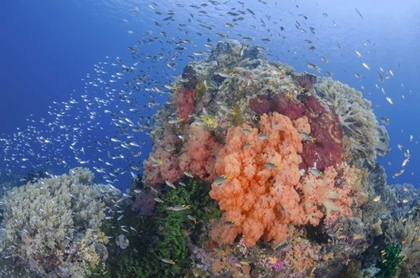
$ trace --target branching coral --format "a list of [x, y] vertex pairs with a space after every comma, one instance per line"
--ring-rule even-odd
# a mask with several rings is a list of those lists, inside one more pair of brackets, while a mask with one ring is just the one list
[[[351, 201], [347, 196], [348, 190], [334, 187], [336, 172], [332, 169], [328, 169], [324, 179], [310, 175], [300, 184], [300, 178], [299, 165], [301, 161], [299, 154], [302, 150], [302, 138], [289, 118], [275, 112], [269, 115], [265, 114], [261, 116], [259, 129], [244, 124], [238, 127], [229, 129], [226, 139], [226, 145], [220, 150], [216, 165], [216, 171], [218, 175], [225, 177], [222, 183], [212, 185], [210, 196], [219, 201], [220, 208], [226, 211], [225, 216], [226, 220], [234, 223], [234, 227], [219, 227], [227, 237], [230, 242], [240, 233], [244, 234], [246, 245], [253, 246], [260, 237], [267, 241], [273, 239], [277, 242], [282, 242], [286, 237], [289, 224], [300, 225], [308, 223], [315, 225], [319, 224], [319, 219], [325, 215], [328, 220], [336, 220], [338, 215], [351, 215], [350, 208]], [[321, 205], [325, 208], [325, 212], [321, 211]]]
[[[89, 258], [81, 257], [83, 245], [79, 234], [83, 234], [88, 230], [95, 230], [99, 228], [105, 215], [103, 202], [99, 200], [100, 192], [97, 187], [92, 184], [93, 174], [87, 169], [76, 168], [70, 171], [70, 175], [63, 175], [48, 179], [42, 179], [35, 183], [16, 188], [6, 195], [3, 202], [4, 216], [3, 222], [7, 230], [7, 242], [2, 244], [14, 248], [8, 248], [10, 252], [29, 268], [44, 277], [70, 277], [68, 275], [82, 277], [86, 272], [88, 263], [98, 263], [89, 260]], [[96, 234], [91, 234], [89, 246], [94, 243], [98, 245], [101, 243]]]

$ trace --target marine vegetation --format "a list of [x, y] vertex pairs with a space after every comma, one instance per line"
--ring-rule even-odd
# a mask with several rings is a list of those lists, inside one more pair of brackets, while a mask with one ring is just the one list
[[[204, 224], [213, 218], [220, 217], [220, 212], [208, 196], [209, 186], [194, 178], [185, 177], [178, 183], [173, 185], [174, 188], [168, 187], [158, 196], [153, 197], [157, 200], [153, 215], [149, 216], [139, 215], [129, 207], [134, 204], [127, 199], [121, 206], [122, 212], [119, 219], [115, 217], [105, 222], [102, 228], [108, 236], [117, 237], [122, 231], [129, 241], [129, 247], [122, 249], [119, 245], [112, 243], [107, 246], [110, 256], [104, 271], [97, 273], [106, 277], [174, 277], [178, 276], [189, 267], [190, 263], [188, 247], [189, 241], [194, 241]], [[133, 196], [149, 189], [142, 187], [141, 183], [137, 183]]]
[[381, 251], [381, 261], [379, 266], [380, 270], [375, 276], [375, 277], [380, 278], [390, 278], [394, 277], [397, 273], [398, 268], [402, 267], [402, 263], [404, 259], [404, 256], [400, 253], [402, 252], [400, 244], [392, 243], [387, 245], [386, 245], [384, 249]]

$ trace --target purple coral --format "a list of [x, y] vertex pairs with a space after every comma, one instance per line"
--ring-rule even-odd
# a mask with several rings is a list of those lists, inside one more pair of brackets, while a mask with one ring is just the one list
[[155, 206], [156, 201], [154, 199], [154, 195], [150, 193], [146, 193], [142, 192], [137, 194], [137, 197], [134, 204], [133, 205], [133, 210], [137, 212], [139, 216], [151, 216], [153, 213]]
[[272, 266], [273, 270], [276, 272], [277, 272], [281, 271], [285, 269], [285, 266], [283, 261], [277, 260]]

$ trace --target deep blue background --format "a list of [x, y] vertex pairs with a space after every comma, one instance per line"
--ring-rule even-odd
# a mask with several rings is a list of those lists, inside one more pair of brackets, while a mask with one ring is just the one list
[[[100, 167], [97, 157], [107, 158], [104, 141], [109, 142], [118, 130], [111, 123], [112, 117], [103, 113], [105, 107], [94, 104], [95, 119], [91, 121], [92, 114], [81, 96], [107, 98], [103, 84], [97, 87], [87, 82], [97, 82], [96, 77], [110, 80], [117, 69], [110, 65], [118, 55], [129, 65], [141, 61], [137, 67], [138, 72], [147, 73], [161, 87], [172, 80], [171, 76], [180, 72], [193, 51], [205, 51], [204, 43], [209, 39], [214, 43], [221, 39], [215, 32], [228, 34], [230, 38], [239, 39], [243, 36], [255, 36], [255, 42], [268, 48], [267, 54], [291, 65], [298, 71], [311, 71], [305, 66], [309, 61], [322, 67], [321, 76], [327, 71], [334, 73], [334, 78], [363, 92], [365, 97], [372, 101], [377, 118], [390, 117], [390, 124], [387, 128], [391, 138], [392, 152], [385, 158], [379, 160], [387, 169], [389, 183], [406, 182], [419, 186], [419, 130], [420, 108], [419, 103], [420, 41], [419, 17], [420, 5], [417, 1], [346, 1], [276, 1], [268, 1], [268, 5], [258, 2], [244, 6], [236, 2], [216, 6], [204, 1], [189, 1], [197, 7], [175, 5], [179, 2], [141, 1], [2, 1], [0, 5], [0, 135], [8, 142], [0, 155], [4, 169], [22, 168], [21, 159], [28, 157], [28, 149], [33, 150], [40, 161], [64, 159], [69, 167], [79, 166], [68, 146], [73, 140], [74, 131], [56, 128], [51, 130], [45, 123], [56, 122], [56, 111], [62, 111], [71, 98], [79, 102], [60, 120], [60, 124], [77, 127], [77, 157], [90, 162], [83, 166]], [[177, 60], [177, 70], [171, 70], [165, 65], [175, 52], [175, 42], [184, 39], [193, 41]], [[223, 25], [232, 21], [232, 17], [226, 14], [232, 7], [241, 10], [251, 9], [256, 15], [246, 14], [234, 29]], [[113, 161], [113, 167], [125, 168], [134, 163], [140, 166], [151, 145], [147, 143], [143, 149], [143, 155], [135, 161]], [[412, 156], [403, 175], [395, 179], [390, 178], [393, 173], [400, 170], [406, 148]], [[35, 144], [40, 134], [61, 139], [60, 144]], [[379, 67], [395, 74], [383, 83], [378, 81]], [[144, 84], [142, 93], [136, 93], [140, 103], [147, 102], [150, 91], [143, 89], [155, 87]], [[132, 58], [128, 46], [139, 45], [139, 51], [145, 54], [140, 58]], [[137, 45], [136, 40], [158, 36], [160, 42]], [[131, 176], [128, 172], [119, 179], [118, 186], [125, 189]], [[128, 109], [127, 105], [110, 100], [111, 109]], [[162, 21], [170, 10], [175, 13], [174, 20]], [[309, 51], [310, 46], [304, 39], [312, 40], [317, 48], [314, 52]], [[212, 31], [199, 27], [199, 23], [214, 26]], [[159, 59], [145, 57], [148, 52], [152, 55], [161, 54]], [[295, 27], [298, 22], [308, 33], [303, 33]], [[112, 86], [118, 90], [124, 87], [121, 81]], [[144, 136], [135, 133], [135, 140], [147, 140]], [[263, 43], [260, 38], [272, 38], [271, 43]], [[329, 65], [320, 60], [321, 55], [329, 59]], [[362, 66], [363, 62], [370, 64], [370, 72]], [[390, 105], [384, 97], [390, 97], [395, 104]], [[59, 173], [62, 164], [57, 167], [48, 166]], [[363, 54], [362, 60], [355, 55], [356, 50]], [[354, 73], [360, 73], [364, 78], [356, 79]], [[16, 136], [17, 130], [29, 135]], [[362, 13], [363, 19], [356, 13], [355, 7]], [[315, 27], [315, 35], [309, 31], [309, 27]], [[168, 34], [166, 38], [159, 34], [162, 30]], [[403, 145], [403, 152], [396, 147], [399, 143]], [[385, 96], [375, 84], [385, 89]], [[147, 31], [152, 31], [153, 35], [143, 35]], [[34, 127], [39, 131], [32, 137]], [[104, 71], [98, 74], [98, 66]], [[44, 124], [38, 121], [45, 117]], [[414, 137], [413, 141], [408, 140], [410, 135]], [[22, 147], [27, 141], [30, 146]]]

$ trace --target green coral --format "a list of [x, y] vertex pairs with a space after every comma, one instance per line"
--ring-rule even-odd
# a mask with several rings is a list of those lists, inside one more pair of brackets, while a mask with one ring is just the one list
[[[113, 219], [105, 223], [101, 229], [115, 237], [120, 231], [116, 232], [114, 227], [131, 226], [138, 232], [125, 233], [131, 245], [125, 250], [120, 249], [113, 243], [109, 243], [108, 250], [110, 256], [108, 260], [106, 269], [102, 275], [104, 277], [172, 277], [181, 275], [182, 270], [189, 267], [190, 263], [187, 245], [187, 237], [193, 238], [199, 233], [202, 224], [214, 217], [219, 217], [221, 213], [214, 202], [209, 197], [210, 186], [196, 179], [187, 178], [183, 180], [185, 186], [177, 183], [175, 189], [170, 188], [162, 193], [159, 197], [164, 203], [157, 203], [153, 216], [147, 218], [136, 215], [129, 207], [124, 208], [123, 216], [120, 221]], [[186, 209], [178, 211], [171, 210], [171, 207], [178, 207], [183, 205]]]
[[380, 271], [374, 276], [377, 278], [390, 278], [394, 277], [397, 273], [398, 268], [401, 268], [404, 257], [401, 253], [402, 252], [400, 244], [392, 243], [385, 246], [384, 250], [381, 251], [381, 257]]

